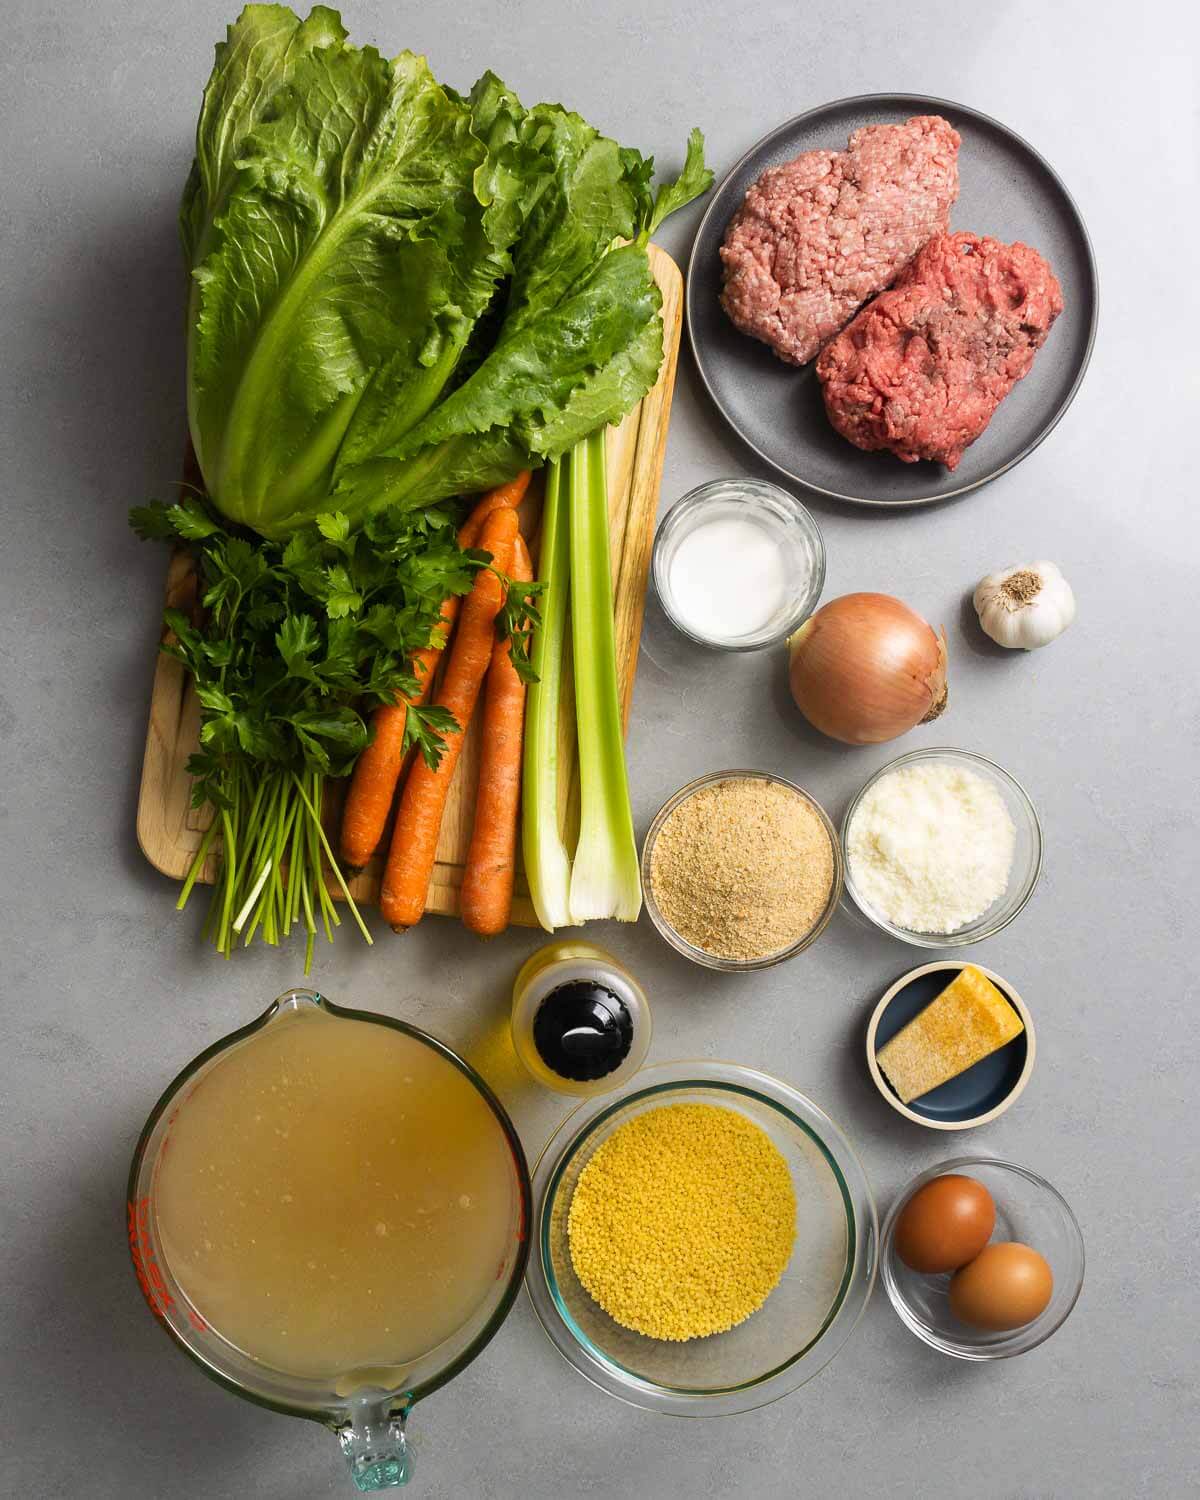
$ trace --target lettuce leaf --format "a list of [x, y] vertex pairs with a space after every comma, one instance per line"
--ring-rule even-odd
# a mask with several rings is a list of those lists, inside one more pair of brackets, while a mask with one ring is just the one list
[[373, 506], [424, 503], [444, 495], [481, 490], [502, 482], [523, 466], [540, 467], [547, 459], [559, 456], [596, 427], [618, 421], [653, 386], [662, 357], [661, 298], [643, 250], [630, 244], [605, 255], [585, 278], [539, 316], [519, 319], [515, 332], [505, 328], [495, 348], [471, 377], [418, 424], [396, 451], [343, 473], [333, 493], [336, 507], [353, 515]]
[[518, 143], [544, 164], [513, 254], [513, 272], [495, 345], [466, 381], [408, 433], [403, 441], [356, 468], [339, 466], [334, 503], [354, 514], [370, 504], [422, 503], [454, 493], [477, 491], [502, 482], [521, 467], [537, 467], [560, 456], [597, 427], [619, 421], [653, 386], [662, 360], [661, 299], [642, 245], [612, 246], [635, 235], [642, 218], [640, 208], [654, 163], [604, 137], [579, 117], [557, 105], [539, 105], [527, 112]]
[[197, 264], [204, 254], [203, 241], [207, 225], [221, 212], [237, 173], [237, 161], [243, 142], [268, 107], [276, 89], [284, 85], [294, 65], [315, 48], [344, 42], [346, 34], [336, 11], [318, 5], [303, 22], [285, 5], [248, 5], [223, 42], [217, 44], [215, 66], [205, 94], [197, 131], [195, 160], [185, 188], [180, 214], [181, 235], [189, 264]]
[[[473, 134], [470, 108], [438, 85], [424, 60], [406, 52], [390, 64], [371, 48], [348, 48], [333, 25], [295, 21], [293, 37], [283, 42], [278, 7], [249, 7], [233, 29], [209, 86], [198, 134], [197, 187], [185, 209], [185, 242], [195, 245], [189, 343], [189, 399], [193, 440], [210, 495], [226, 515], [267, 535], [278, 535], [325, 508], [333, 464], [345, 438], [355, 452], [395, 439], [437, 399], [477, 319], [511, 265], [507, 245], [490, 237], [516, 228], [478, 201], [474, 175], [488, 163], [487, 148]], [[260, 53], [242, 34], [264, 31], [263, 8], [270, 12], [264, 72], [258, 72]], [[201, 151], [224, 118], [230, 138], [209, 154]]]
[[643, 246], [653, 222], [697, 192], [704, 160], [691, 147], [681, 183], [651, 199], [653, 161], [611, 140], [558, 104], [526, 109], [499, 78], [485, 73], [466, 98], [436, 82], [424, 59], [407, 52], [388, 62], [374, 48], [349, 46], [338, 13], [318, 5], [303, 22], [283, 5], [250, 5], [220, 43], [198, 122], [195, 163], [180, 208], [182, 237], [192, 273], [188, 359], [189, 422], [196, 454], [212, 501], [226, 517], [271, 538], [285, 536], [320, 513], [337, 508], [354, 524], [384, 505], [423, 503], [487, 487], [560, 455], [598, 425], [619, 420], [654, 383], [661, 360], [660, 299]]

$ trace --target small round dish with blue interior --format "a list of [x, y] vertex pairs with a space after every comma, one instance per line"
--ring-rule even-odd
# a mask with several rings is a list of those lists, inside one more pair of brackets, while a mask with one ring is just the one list
[[1004, 1113], [1023, 1091], [1032, 1072], [1037, 1051], [1033, 1020], [1023, 1000], [1008, 981], [981, 965], [974, 965], [993, 983], [1021, 1018], [1025, 1030], [1010, 1042], [954, 1078], [907, 1104], [901, 1101], [878, 1064], [877, 1052], [917, 1015], [968, 965], [963, 959], [929, 963], [907, 973], [890, 986], [875, 1009], [867, 1028], [866, 1052], [869, 1071], [883, 1098], [903, 1117], [933, 1129], [955, 1131], [982, 1125]]

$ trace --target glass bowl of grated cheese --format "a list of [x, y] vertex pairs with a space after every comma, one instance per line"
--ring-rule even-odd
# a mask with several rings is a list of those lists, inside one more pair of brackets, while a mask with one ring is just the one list
[[863, 916], [880, 930], [914, 946], [933, 949], [955, 948], [978, 942], [1001, 931], [1023, 910], [1037, 885], [1043, 860], [1043, 833], [1036, 809], [1022, 785], [998, 764], [976, 753], [947, 746], [913, 751], [890, 762], [868, 780], [847, 809], [841, 828], [845, 894]]
[[[527, 1292], [545, 1332], [568, 1362], [600, 1389], [642, 1409], [683, 1416], [729, 1416], [763, 1406], [795, 1390], [835, 1358], [857, 1324], [875, 1284], [879, 1230], [871, 1190], [859, 1158], [837, 1125], [811, 1099], [765, 1073], [727, 1062], [691, 1059], [646, 1067], [615, 1093], [587, 1100], [563, 1121], [547, 1144], [535, 1170]], [[789, 1245], [771, 1288], [725, 1317], [712, 1317], [700, 1335], [679, 1326], [691, 1313], [734, 1302], [754, 1264], [768, 1254], [773, 1240], [761, 1216], [769, 1178], [777, 1168], [786, 1187], [765, 1205], [786, 1215]], [[733, 1138], [759, 1137], [753, 1168], [732, 1173], [720, 1150], [732, 1114]], [[580, 1262], [575, 1206], [598, 1195], [588, 1172], [610, 1188], [590, 1222], [589, 1263]], [[655, 1129], [671, 1114], [689, 1120], [726, 1117], [725, 1131], [702, 1130], [698, 1136]], [[633, 1305], [657, 1315], [661, 1337], [640, 1331], [626, 1310]], [[602, 1306], [583, 1281], [599, 1265], [607, 1274]], [[638, 1134], [636, 1150], [620, 1150], [631, 1129]], [[673, 1160], [664, 1148], [673, 1139], [681, 1154]]]

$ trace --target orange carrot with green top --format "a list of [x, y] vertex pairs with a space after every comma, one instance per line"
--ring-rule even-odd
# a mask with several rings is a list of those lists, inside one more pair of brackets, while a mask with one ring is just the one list
[[436, 702], [453, 716], [458, 729], [445, 733], [438, 767], [432, 770], [423, 758], [415, 759], [401, 795], [380, 898], [381, 913], [395, 930], [404, 930], [416, 924], [424, 911], [446, 800], [466, 732], [492, 657], [496, 618], [503, 604], [503, 587], [497, 573], [509, 573], [518, 520], [514, 509], [507, 507], [493, 511], [484, 522], [478, 546], [492, 556], [492, 567], [480, 571], [463, 606]]
[[[511, 661], [511, 640], [496, 640], [487, 679], [482, 717], [482, 749], [472, 837], [460, 893], [460, 910], [464, 926], [482, 936], [493, 936], [505, 931], [511, 916], [521, 779], [523, 731], [526, 688]], [[526, 584], [532, 580], [531, 560], [521, 535], [514, 540], [510, 577], [515, 585]]]
[[[374, 736], [355, 764], [342, 815], [340, 851], [344, 866], [360, 870], [371, 859], [382, 838], [404, 762], [404, 744], [408, 705], [421, 705], [429, 695], [441, 653], [452, 631], [460, 609], [460, 596], [452, 595], [443, 601], [436, 642], [415, 653], [410, 666], [419, 686], [414, 694], [400, 696], [394, 705], [379, 705], [372, 716]], [[485, 493], [457, 534], [460, 547], [468, 551], [476, 546], [487, 517], [497, 508], [517, 508], [530, 484], [530, 471], [524, 469], [512, 480]]]

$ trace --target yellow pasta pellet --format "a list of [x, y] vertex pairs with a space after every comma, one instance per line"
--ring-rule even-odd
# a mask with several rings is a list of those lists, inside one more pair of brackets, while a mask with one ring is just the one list
[[790, 1172], [785, 1159], [764, 1130], [736, 1110], [704, 1104], [677, 1104], [650, 1109], [623, 1124], [597, 1150], [579, 1176], [571, 1201], [568, 1219], [569, 1250], [575, 1273], [591, 1297], [621, 1326], [656, 1339], [683, 1341], [725, 1331], [744, 1321], [763, 1304], [787, 1268], [795, 1238], [796, 1201]]

